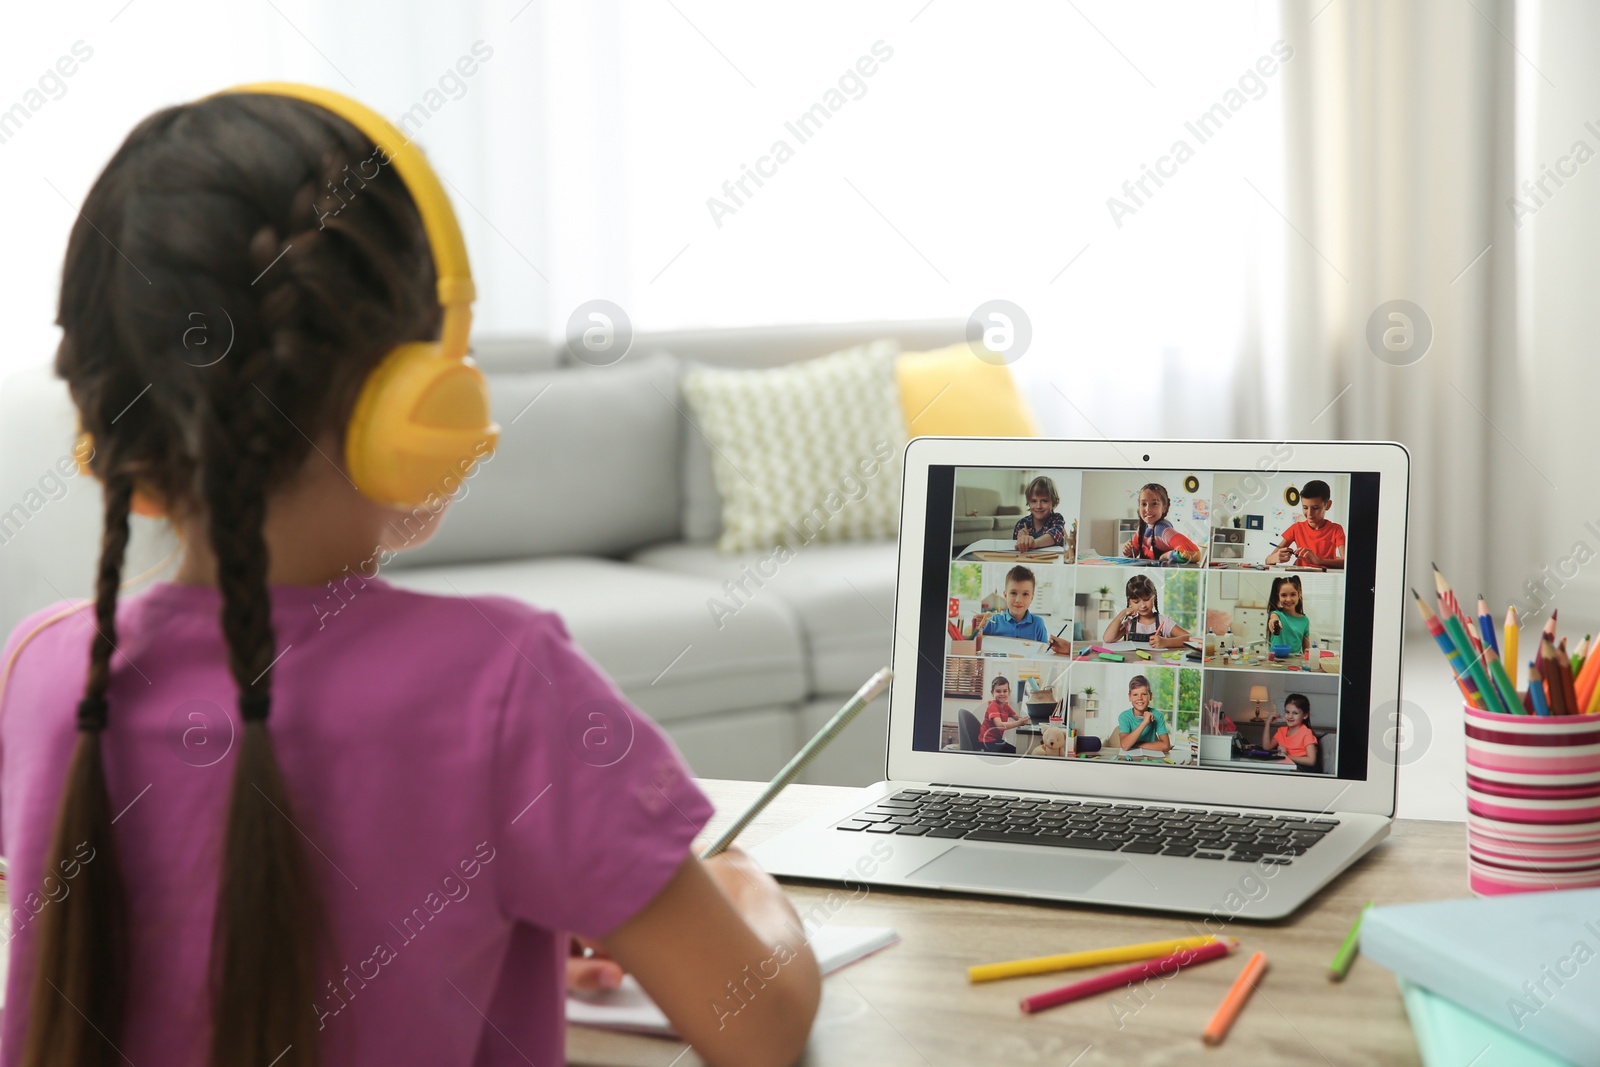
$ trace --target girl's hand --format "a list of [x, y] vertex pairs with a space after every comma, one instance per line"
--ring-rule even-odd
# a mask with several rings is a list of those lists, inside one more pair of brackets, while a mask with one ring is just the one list
[[1269, 615], [1269, 632], [1276, 633], [1281, 630], [1281, 620], [1275, 612]]
[[1131, 538], [1121, 546], [1121, 555], [1130, 557], [1135, 556], [1137, 552], [1136, 538]]
[[1316, 553], [1309, 549], [1305, 549], [1301, 551], [1298, 562], [1302, 565], [1309, 566], [1325, 566], [1325, 561]]
[[590, 992], [611, 990], [620, 986], [624, 973], [622, 967], [608, 956], [601, 944], [573, 935], [569, 940], [569, 956], [567, 964], [566, 979], [568, 991]]

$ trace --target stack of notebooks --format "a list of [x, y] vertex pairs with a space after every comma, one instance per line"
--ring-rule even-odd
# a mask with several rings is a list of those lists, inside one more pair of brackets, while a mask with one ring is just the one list
[[1564, 1064], [1600, 1066], [1600, 889], [1509, 894], [1495, 897], [1374, 907], [1365, 915], [1359, 939], [1362, 955], [1396, 973], [1424, 1064], [1457, 1067], [1559, 1067]]

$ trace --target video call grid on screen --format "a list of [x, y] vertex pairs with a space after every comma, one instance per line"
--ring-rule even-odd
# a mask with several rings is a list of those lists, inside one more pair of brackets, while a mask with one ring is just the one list
[[1341, 707], [1367, 708], [1370, 682], [1363, 670], [1344, 672], [1343, 663], [1369, 664], [1379, 477], [1365, 472], [1082, 469], [1076, 468], [930, 467], [921, 648], [943, 647], [942, 672], [935, 657], [920, 658], [915, 749], [1009, 754], [1038, 759], [1112, 761], [1174, 768], [1365, 778], [1367, 715], [1341, 716]]

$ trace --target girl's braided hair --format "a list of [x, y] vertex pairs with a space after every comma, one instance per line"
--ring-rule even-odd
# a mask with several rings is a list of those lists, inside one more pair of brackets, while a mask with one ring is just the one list
[[[135, 490], [158, 501], [191, 538], [205, 537], [216, 560], [223, 632], [243, 723], [225, 825], [215, 925], [211, 933], [211, 1063], [216, 1067], [304, 1067], [318, 1062], [316, 973], [328, 940], [316, 879], [292, 817], [293, 809], [267, 727], [276, 654], [263, 527], [269, 501], [311, 458], [315, 440], [340, 439], [363, 380], [388, 350], [403, 342], [437, 337], [440, 316], [429, 244], [410, 194], [367, 139], [341, 118], [306, 102], [275, 96], [236, 93], [159, 111], [134, 128], [96, 180], [69, 238], [57, 316], [63, 332], [55, 363], [96, 446], [91, 467], [104, 486], [104, 531], [96, 582], [95, 629], [73, 751], [45, 869], [54, 871], [84, 843], [94, 850], [70, 893], [40, 914], [24, 1064], [117, 1065], [126, 1004], [129, 936], [102, 753], [120, 675], [113, 669], [117, 602]], [[197, 315], [210, 343], [197, 346]]]

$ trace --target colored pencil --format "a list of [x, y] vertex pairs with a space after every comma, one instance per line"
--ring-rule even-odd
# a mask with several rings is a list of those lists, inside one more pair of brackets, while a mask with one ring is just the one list
[[[1472, 653], [1475, 657], [1481, 655], [1482, 643], [1469, 625], [1469, 621], [1451, 587], [1435, 564], [1433, 566], [1436, 588], [1439, 596], [1440, 614], [1447, 619], [1453, 617], [1460, 621], [1464, 634], [1468, 637]], [[1468, 650], [1468, 644], [1462, 644], [1461, 651], [1465, 654]]]
[[1511, 605], [1508, 609], [1504, 625], [1502, 657], [1514, 688], [1517, 684], [1519, 640], [1519, 622], [1515, 607]]
[[1218, 940], [1213, 935], [1187, 937], [971, 966], [968, 970], [969, 982], [976, 983], [1014, 977], [1048, 973], [1118, 963], [1127, 963], [1169, 955], [1184, 949], [1202, 947]]
[[1485, 599], [1480, 593], [1478, 600], [1478, 626], [1481, 638], [1485, 647], [1499, 653], [1499, 643], [1496, 639], [1494, 622]]
[[1557, 667], [1563, 692], [1563, 700], [1566, 714], [1575, 715], [1583, 713], [1583, 709], [1578, 703], [1572, 669], [1565, 648], [1558, 650], [1556, 654]]
[[1527, 692], [1532, 702], [1534, 714], [1540, 716], [1548, 716], [1550, 711], [1545, 693], [1545, 688], [1539, 673], [1537, 661], [1530, 660], [1529, 665], [1529, 686]]
[[1514, 685], [1510, 680], [1498, 655], [1486, 642], [1483, 654], [1484, 661], [1488, 669], [1488, 673], [1508, 711], [1519, 715], [1523, 710], [1522, 702]]
[[1597, 682], [1600, 682], [1600, 655], [1593, 654], [1598, 650], [1591, 650], [1591, 654], [1586, 658], [1576, 684], [1580, 704], [1586, 708], [1590, 706], [1591, 699], [1597, 690]]
[[1231, 953], [1239, 942], [1229, 937], [1198, 948], [1185, 949], [1159, 959], [1143, 962], [1102, 975], [1021, 999], [1018, 1006], [1025, 1013], [1032, 1013], [1153, 978], [1169, 975], [1184, 967], [1219, 959]]
[[1358, 949], [1360, 929], [1366, 912], [1373, 904], [1369, 900], [1358, 914], [1350, 930], [1329, 965], [1329, 981], [1343, 981], [1347, 975]]
[[1565, 688], [1561, 683], [1555, 649], [1549, 640], [1545, 639], [1541, 642], [1540, 657], [1541, 667], [1545, 681], [1547, 703], [1552, 715], [1564, 715], [1569, 713], [1565, 703]]
[[[1480, 656], [1475, 653], [1467, 662], [1467, 669], [1476, 688], [1484, 701], [1486, 710], [1510, 714], [1515, 714], [1512, 710], [1502, 706], [1502, 701], [1483, 668]], [[1472, 647], [1459, 617], [1447, 617], [1442, 620], [1446, 631], [1455, 646], [1464, 653]]]
[[1263, 952], [1257, 951], [1251, 958], [1230, 989], [1202, 1034], [1205, 1044], [1216, 1045], [1222, 1042], [1245, 1003], [1266, 970], [1267, 958]]
[[1413, 587], [1411, 591], [1416, 601], [1426, 626], [1443, 652], [1449, 664], [1466, 701], [1480, 710], [1487, 710], [1486, 704], [1466, 672], [1464, 660], [1433, 611]]
[[1590, 699], [1585, 706], [1584, 710], [1586, 714], [1593, 714], [1600, 713], [1600, 685], [1596, 685], [1593, 689]]

